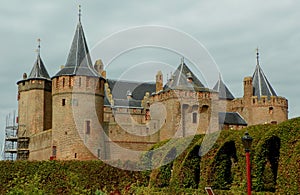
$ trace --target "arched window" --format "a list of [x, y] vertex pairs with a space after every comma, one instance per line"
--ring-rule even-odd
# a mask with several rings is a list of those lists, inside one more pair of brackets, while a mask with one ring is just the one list
[[273, 114], [274, 108], [273, 107], [269, 107], [269, 114]]

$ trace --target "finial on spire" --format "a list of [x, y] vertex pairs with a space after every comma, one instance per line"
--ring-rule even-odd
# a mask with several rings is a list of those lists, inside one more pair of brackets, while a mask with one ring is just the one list
[[37, 54], [40, 55], [40, 51], [41, 45], [40, 47], [41, 39], [39, 37], [37, 40], [38, 44], [38, 48], [36, 50]]
[[78, 14], [79, 18], [79, 22], [81, 22], [81, 5], [79, 5], [79, 13]]
[[259, 67], [259, 48], [257, 46], [256, 53], [257, 64]]

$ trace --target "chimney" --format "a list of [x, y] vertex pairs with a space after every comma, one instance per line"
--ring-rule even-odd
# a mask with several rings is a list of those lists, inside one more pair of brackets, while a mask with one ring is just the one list
[[156, 93], [158, 93], [158, 92], [163, 90], [163, 75], [161, 71], [158, 71], [156, 75]]
[[251, 98], [253, 95], [253, 88], [252, 81], [252, 77], [245, 77], [243, 83], [244, 81], [244, 98]]

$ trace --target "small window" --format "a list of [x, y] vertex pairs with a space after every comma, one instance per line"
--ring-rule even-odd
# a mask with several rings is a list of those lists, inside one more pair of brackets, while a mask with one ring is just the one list
[[65, 78], [63, 78], [62, 83], [63, 87], [65, 87]]
[[57, 150], [56, 146], [53, 146], [52, 149], [52, 156], [56, 156], [57, 154]]
[[62, 106], [65, 106], [66, 104], [66, 99], [62, 99]]
[[269, 114], [273, 114], [274, 108], [273, 107], [269, 107]]
[[90, 125], [90, 121], [88, 121], [90, 120], [86, 121], [86, 134], [90, 134], [91, 126]]
[[197, 123], [197, 113], [193, 113], [192, 115], [192, 119], [193, 123]]
[[98, 149], [98, 158], [102, 157], [101, 156], [101, 149]]
[[79, 78], [79, 87], [81, 87], [81, 78]]
[[277, 123], [277, 121], [271, 121], [271, 124], [276, 125]]
[[77, 157], [77, 153], [75, 153], [74, 156], [75, 160]]

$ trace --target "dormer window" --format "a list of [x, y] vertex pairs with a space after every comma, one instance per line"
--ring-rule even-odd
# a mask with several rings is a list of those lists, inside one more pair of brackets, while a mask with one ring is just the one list
[[189, 71], [186, 75], [188, 83], [192, 83], [193, 82], [193, 78], [191, 73]]
[[127, 96], [127, 100], [131, 100], [132, 98], [132, 94], [130, 90], [128, 90], [126, 94]]

